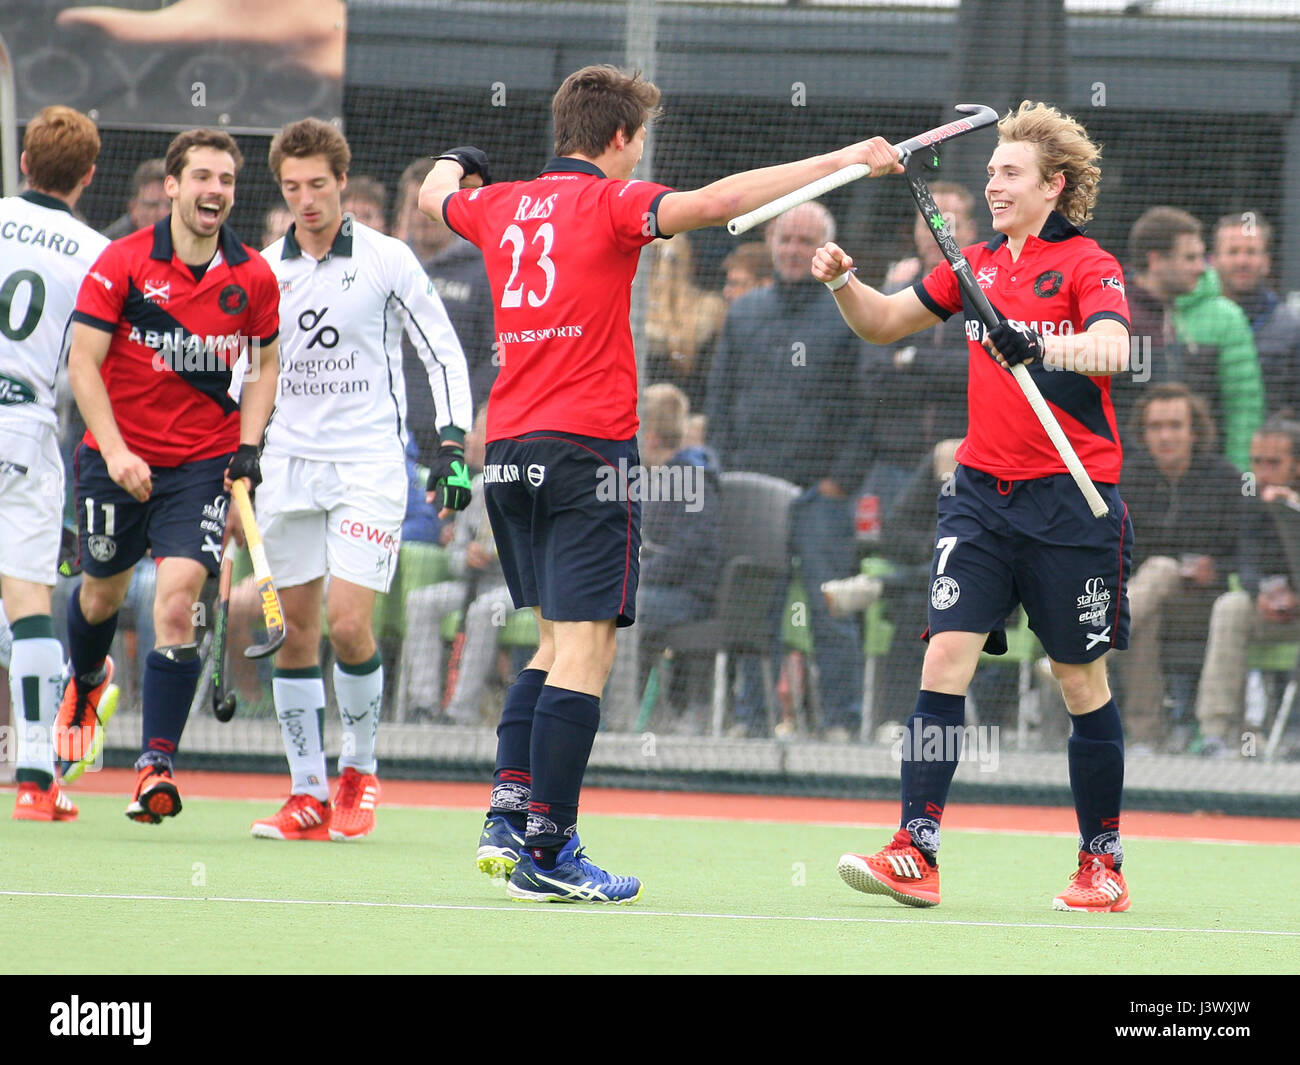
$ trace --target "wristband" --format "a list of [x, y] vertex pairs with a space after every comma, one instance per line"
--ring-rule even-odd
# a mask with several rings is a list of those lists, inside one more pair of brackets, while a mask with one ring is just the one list
[[848, 283], [850, 276], [854, 271], [851, 269], [846, 271], [830, 282], [824, 283], [827, 289], [834, 292], [841, 288]]

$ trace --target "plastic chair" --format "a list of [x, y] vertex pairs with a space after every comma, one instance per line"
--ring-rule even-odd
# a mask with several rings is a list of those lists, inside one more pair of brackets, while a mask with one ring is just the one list
[[788, 481], [757, 473], [735, 472], [721, 475], [722, 505], [722, 568], [711, 617], [676, 627], [669, 633], [667, 646], [681, 654], [711, 654], [714, 658], [712, 733], [720, 737], [727, 706], [727, 663], [730, 654], [752, 654], [758, 656], [763, 677], [765, 705], [770, 724], [776, 717], [776, 686], [770, 659], [772, 648], [771, 608], [789, 584], [790, 505], [800, 490]]

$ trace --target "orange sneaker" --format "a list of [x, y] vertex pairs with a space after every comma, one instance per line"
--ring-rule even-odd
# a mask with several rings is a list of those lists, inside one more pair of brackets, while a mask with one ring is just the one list
[[113, 660], [110, 656], [105, 658], [105, 678], [89, 692], [83, 692], [75, 678], [70, 679], [64, 690], [53, 731], [55, 758], [61, 761], [81, 765], [94, 759], [103, 743], [101, 725], [111, 717], [117, 706], [120, 690], [112, 683], [115, 672]]
[[162, 765], [150, 764], [139, 770], [134, 797], [126, 810], [126, 816], [135, 821], [147, 824], [159, 824], [163, 818], [178, 815], [182, 808], [181, 800], [170, 769]]
[[251, 827], [251, 835], [255, 838], [287, 840], [308, 840], [323, 841], [329, 839], [332, 814], [330, 806], [308, 794], [292, 794], [277, 813], [270, 817], [255, 821]]
[[1128, 910], [1131, 902], [1127, 887], [1121, 872], [1114, 868], [1114, 856], [1110, 854], [1096, 855], [1081, 851], [1079, 855], [1079, 866], [1066, 889], [1052, 900], [1052, 909], [1058, 911], [1099, 913], [1106, 912], [1122, 912]]
[[373, 831], [375, 824], [375, 809], [379, 800], [380, 790], [376, 776], [372, 774], [363, 774], [348, 766], [341, 777], [333, 802], [333, 812], [329, 827], [329, 837], [335, 841], [347, 841], [361, 838]]
[[57, 783], [52, 783], [48, 789], [42, 789], [35, 782], [23, 782], [18, 785], [18, 791], [12, 818], [16, 820], [39, 821], [71, 821], [77, 819], [79, 810], [65, 795]]
[[909, 833], [901, 827], [888, 845], [879, 853], [869, 856], [846, 854], [840, 858], [836, 871], [849, 886], [865, 893], [886, 895], [905, 905], [920, 907], [937, 906], [940, 901], [940, 882], [938, 866], [931, 866], [921, 851], [914, 846]]

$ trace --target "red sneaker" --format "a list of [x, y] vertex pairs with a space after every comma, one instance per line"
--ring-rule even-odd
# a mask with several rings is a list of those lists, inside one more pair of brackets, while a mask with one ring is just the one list
[[328, 840], [332, 813], [330, 806], [307, 794], [292, 794], [276, 814], [254, 822], [251, 827], [251, 834], [254, 838], [323, 841]]
[[1128, 910], [1131, 902], [1127, 887], [1121, 872], [1114, 868], [1114, 856], [1110, 854], [1096, 855], [1081, 851], [1079, 855], [1079, 866], [1066, 889], [1052, 900], [1052, 909], [1058, 911], [1099, 913], [1106, 912], [1122, 912]]
[[[55, 756], [60, 761], [79, 764], [82, 769], [97, 756], [103, 745], [102, 725], [108, 721], [116, 710], [120, 693], [113, 681], [115, 670], [113, 661], [111, 656], [105, 658], [105, 678], [96, 686], [87, 692], [83, 691], [75, 679], [70, 679], [65, 687], [53, 730]], [[70, 774], [65, 774], [65, 779], [74, 779]]]
[[840, 858], [837, 869], [842, 879], [850, 886], [865, 893], [886, 895], [905, 905], [920, 907], [937, 906], [940, 901], [939, 869], [931, 866], [921, 851], [914, 846], [909, 833], [901, 827], [888, 845], [879, 853], [869, 856], [846, 854]]
[[77, 819], [79, 810], [65, 795], [57, 783], [52, 783], [48, 789], [43, 790], [35, 782], [23, 782], [18, 785], [18, 791], [12, 816], [13, 820], [40, 821], [71, 821]]
[[333, 813], [329, 827], [329, 837], [336, 841], [347, 841], [361, 838], [373, 831], [375, 824], [375, 812], [380, 792], [376, 775], [359, 773], [355, 768], [347, 767], [340, 779], [333, 803]]
[[182, 809], [181, 800], [170, 769], [162, 765], [150, 764], [139, 771], [134, 797], [126, 810], [126, 816], [135, 821], [147, 824], [159, 824], [163, 818], [177, 815]]

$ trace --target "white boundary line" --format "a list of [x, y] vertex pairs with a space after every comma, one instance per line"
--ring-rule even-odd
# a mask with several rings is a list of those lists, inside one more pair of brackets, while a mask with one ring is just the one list
[[[634, 916], [687, 919], [849, 924], [887, 924], [891, 925], [1033, 929], [1037, 928], [1073, 931], [1147, 932], [1151, 933], [1249, 935], [1300, 938], [1300, 932], [1274, 930], [1132, 926], [1099, 921], [1092, 925], [1038, 922], [998, 922], [861, 917], [835, 917], [657, 911], [640, 908], [617, 907], [620, 913]], [[608, 912], [615, 907], [547, 906], [514, 904], [506, 906], [484, 905], [384, 902], [360, 900], [320, 900], [255, 898], [0, 891], [0, 897], [57, 898], [82, 900], [211, 903], [299, 906], [322, 906], [431, 911], [538, 913], [565, 911], [576, 914], [597, 915]]]

